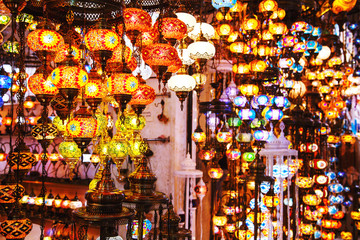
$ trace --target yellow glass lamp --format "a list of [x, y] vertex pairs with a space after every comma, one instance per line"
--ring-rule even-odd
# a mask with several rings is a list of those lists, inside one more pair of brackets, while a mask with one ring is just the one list
[[228, 23], [220, 23], [216, 29], [218, 34], [220, 38], [220, 39], [224, 39], [228, 37], [229, 37], [229, 36], [233, 31], [233, 26]]
[[223, 175], [223, 171], [217, 164], [213, 164], [208, 171], [208, 174], [211, 179], [215, 180], [219, 180]]
[[349, 231], [342, 231], [340, 234], [341, 238], [344, 240], [352, 240], [353, 238], [353, 236], [351, 232]]
[[227, 217], [220, 208], [214, 217], [213, 215], [213, 224], [218, 227], [222, 227], [226, 225], [227, 221]]
[[243, 21], [242, 28], [247, 32], [252, 32], [258, 30], [260, 27], [260, 21], [258, 19], [254, 18], [253, 18], [249, 17], [251, 18], [247, 18]]
[[303, 201], [306, 205], [313, 206], [318, 206], [321, 202], [322, 201], [320, 197], [315, 194], [315, 192], [311, 192], [313, 193], [308, 193], [303, 196]]
[[234, 64], [232, 68], [233, 72], [236, 74], [240, 74], [240, 75], [244, 74], [245, 75], [250, 74], [250, 65], [249, 65], [244, 62], [239, 62], [241, 63]]
[[300, 176], [297, 178], [296, 185], [300, 188], [311, 188], [314, 184], [314, 179], [312, 177]]
[[267, 65], [264, 61], [260, 60], [254, 60], [250, 62], [250, 68], [252, 72], [257, 73], [261, 73], [265, 71], [267, 67]]
[[278, 5], [277, 1], [273, 0], [264, 0], [260, 2], [259, 7], [259, 12], [264, 14], [264, 15], [268, 17], [269, 16], [275, 11], [277, 11], [278, 7]]
[[305, 235], [310, 235], [314, 234], [315, 230], [314, 226], [310, 223], [300, 223], [299, 229], [302, 234]]
[[283, 35], [287, 34], [288, 30], [286, 25], [284, 23], [280, 22], [275, 22], [277, 23], [271, 23], [269, 26], [269, 31], [275, 38], [275, 39], [279, 40]]
[[61, 198], [58, 193], [55, 197], [54, 201], [53, 202], [55, 208], [61, 208], [62, 199]]
[[257, 95], [259, 91], [259, 87], [257, 85], [253, 84], [243, 84], [238, 87], [241, 93], [245, 96], [251, 97], [252, 96]]
[[333, 13], [338, 14], [341, 12], [348, 12], [354, 8], [356, 4], [357, 1], [355, 0], [335, 0], [332, 5], [332, 9], [331, 9]]

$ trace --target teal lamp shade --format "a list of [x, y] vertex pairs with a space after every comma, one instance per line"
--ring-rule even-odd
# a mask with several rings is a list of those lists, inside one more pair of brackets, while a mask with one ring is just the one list
[[223, 8], [231, 8], [235, 6], [236, 2], [236, 0], [212, 0], [212, 4], [214, 8], [218, 9]]
[[9, 89], [11, 86], [11, 78], [8, 76], [4, 74], [0, 73], [0, 88], [3, 89]]

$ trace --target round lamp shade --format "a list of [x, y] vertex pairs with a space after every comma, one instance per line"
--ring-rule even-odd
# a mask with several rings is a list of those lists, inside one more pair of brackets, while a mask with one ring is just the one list
[[[58, 91], [57, 87], [51, 82], [50, 78], [45, 79], [44, 76], [42, 69], [43, 71], [43, 66], [41, 66], [36, 72], [36, 73], [29, 77], [28, 82], [28, 87], [31, 92], [36, 95], [43, 94], [55, 95], [59, 92]], [[48, 70], [51, 71], [51, 70], [52, 69]]]
[[70, 137], [75, 138], [94, 138], [96, 135], [98, 127], [98, 123], [96, 119], [90, 116], [89, 117], [77, 116], [74, 118], [68, 123], [66, 128], [68, 133]]
[[157, 66], [170, 66], [174, 64], [178, 59], [178, 57], [177, 50], [173, 47], [168, 44], [160, 43], [156, 43], [158, 44], [153, 44], [146, 47], [142, 52], [142, 56], [146, 64], [147, 64], [152, 67]]
[[150, 30], [152, 26], [152, 20], [150, 14], [145, 11], [141, 9], [135, 8], [125, 8], [123, 12], [123, 14], [125, 25], [126, 32], [129, 38], [131, 38], [128, 33], [131, 31], [146, 32]]
[[141, 33], [141, 37], [142, 38], [138, 39], [137, 45], [140, 45], [140, 42], [142, 47], [145, 47], [154, 43], [157, 39], [159, 34], [157, 30], [158, 29], [152, 28], [150, 29], [152, 30], [148, 30], [147, 32], [143, 32]]
[[11, 184], [8, 184], [4, 185], [0, 185], [0, 202], [1, 204], [5, 203], [15, 203], [16, 199], [16, 193], [20, 193], [20, 197], [22, 197], [23, 196], [25, 192], [25, 188], [21, 185]]
[[214, 57], [216, 52], [215, 46], [209, 42], [205, 41], [196, 41], [198, 42], [191, 43], [188, 48], [190, 55], [191, 58], [196, 60], [197, 59], [210, 59]]
[[109, 146], [109, 150], [108, 148], [109, 154], [110, 156], [115, 159], [118, 158], [124, 158], [128, 155], [128, 151], [129, 147], [126, 141], [119, 136], [115, 135], [117, 136], [114, 136], [113, 140], [110, 141]]
[[155, 90], [151, 87], [145, 84], [139, 84], [138, 89], [132, 94], [132, 98], [130, 102], [129, 101], [129, 105], [148, 105], [152, 103], [155, 100], [156, 96]]
[[[67, 55], [68, 55], [69, 51], [69, 44], [65, 44], [62, 48], [61, 46], [58, 52], [56, 53], [54, 61], [57, 63], [59, 63], [65, 60]], [[73, 45], [71, 47], [71, 53], [74, 57], [74, 59], [77, 63], [80, 60], [81, 56], [81, 50], [77, 47]]]
[[59, 89], [64, 88], [74, 88], [78, 89], [82, 88], [86, 84], [88, 80], [88, 76], [85, 70], [84, 70], [77, 66], [68, 66], [64, 65], [66, 66], [61, 66], [53, 70], [49, 77], [50, 78], [52, 83]]
[[133, 74], [129, 73], [114, 73], [108, 78], [107, 83], [108, 91], [112, 94], [114, 95], [119, 94], [127, 94], [131, 95], [132, 94], [137, 90], [139, 85], [138, 80]]
[[191, 65], [196, 61], [190, 57], [190, 53], [188, 49], [180, 49], [182, 50], [178, 50], [178, 55], [182, 63], [182, 64], [190, 66]]
[[4, 74], [0, 75], [0, 89], [9, 89], [11, 86], [11, 78], [8, 76]]
[[170, 78], [168, 82], [168, 85], [169, 89], [176, 92], [181, 91], [188, 92], [192, 91], [195, 87], [196, 86], [196, 82], [194, 78], [192, 76], [185, 74], [178, 74], [180, 75], [175, 75]]
[[27, 44], [30, 49], [35, 52], [40, 51], [46, 51], [55, 53], [59, 48], [60, 47], [64, 46], [64, 40], [62, 36], [57, 32], [55, 30], [41, 29], [37, 29], [37, 30], [30, 32], [28, 36], [27, 37]]
[[63, 141], [65, 142], [61, 142], [59, 146], [59, 152], [63, 158], [77, 158], [81, 157], [81, 151], [78, 147], [76, 143], [73, 141]]
[[32, 229], [32, 221], [26, 218], [22, 219], [6, 220], [0, 224], [0, 234], [6, 238], [7, 239], [23, 239], [29, 234]]
[[15, 148], [13, 152], [11, 152], [8, 156], [7, 161], [9, 165], [13, 171], [25, 171], [25, 172], [31, 169], [34, 163], [36, 163], [36, 157], [31, 153], [29, 148], [24, 144], [26, 143], [20, 143], [18, 147]]
[[172, 39], [179, 40], [183, 38], [187, 32], [187, 27], [185, 23], [179, 19], [177, 18], [170, 17], [166, 18], [161, 19], [161, 27], [159, 28], [159, 22], [157, 21], [154, 27], [155, 29], [160, 29], [161, 33], [165, 39], [170, 40], [168, 39]]
[[119, 44], [119, 38], [117, 34], [112, 30], [108, 29], [91, 29], [85, 36], [85, 44], [88, 49], [92, 52], [107, 50], [110, 51], [114, 51], [115, 49]]
[[84, 87], [85, 91], [84, 90], [84, 95], [86, 99], [91, 98], [103, 98], [106, 96], [107, 92], [107, 88], [106, 84], [102, 82], [101, 76], [95, 71], [91, 71], [88, 76], [89, 76], [89, 80], [87, 82]]

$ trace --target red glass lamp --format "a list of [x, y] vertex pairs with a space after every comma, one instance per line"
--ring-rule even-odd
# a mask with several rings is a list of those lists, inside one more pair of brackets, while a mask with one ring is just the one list
[[78, 111], [77, 110], [74, 114], [75, 117], [70, 121], [69, 122], [66, 127], [68, 135], [73, 138], [73, 139], [77, 144], [79, 148], [83, 151], [87, 147], [90, 142], [96, 135], [98, 127], [98, 122], [87, 109], [87, 107], [83, 104]]
[[136, 114], [141, 114], [145, 107], [150, 104], [155, 100], [156, 96], [155, 90], [151, 87], [147, 85], [146, 84], [145, 79], [144, 81], [139, 73], [138, 75], [139, 85], [137, 90], [133, 93], [131, 101], [129, 103], [134, 110]]
[[137, 37], [139, 36], [141, 32], [145, 32], [149, 31], [152, 27], [152, 20], [150, 14], [145, 11], [141, 9], [137, 8], [125, 8], [123, 12], [123, 15], [125, 24], [125, 28], [127, 37], [131, 40], [132, 44], [135, 45]]
[[[159, 22], [159, 21], [155, 24], [154, 28], [159, 30], [164, 38], [166, 40], [167, 40], [170, 45], [173, 46], [176, 44], [177, 40], [180, 40], [186, 35], [187, 31], [187, 27], [185, 23], [179, 19], [175, 17], [166, 17], [162, 19], [160, 23]], [[159, 24], [160, 24], [161, 27], [159, 27]]]
[[128, 66], [132, 64], [129, 63], [133, 60], [132, 53], [131, 49], [125, 45], [120, 43], [115, 49], [113, 52], [112, 57], [108, 60], [107, 69], [108, 72], [111, 73], [114, 71], [121, 71], [123, 68], [123, 62], [127, 63]]
[[94, 68], [90, 71], [89, 75], [89, 79], [85, 86], [84, 96], [88, 104], [93, 112], [95, 112], [98, 106], [102, 101], [102, 99], [106, 96], [107, 92], [106, 84], [102, 82], [102, 78]]

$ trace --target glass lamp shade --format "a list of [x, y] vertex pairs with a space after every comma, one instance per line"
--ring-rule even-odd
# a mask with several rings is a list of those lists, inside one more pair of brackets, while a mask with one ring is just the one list
[[6, 74], [5, 70], [2, 74], [1, 72], [0, 79], [0, 89], [6, 89], [6, 90], [10, 88], [11, 86], [11, 78], [7, 75]]
[[225, 226], [227, 222], [227, 218], [226, 215], [216, 215], [214, 216], [213, 217], [213, 221], [214, 225], [220, 227]]
[[311, 188], [314, 184], [314, 179], [311, 177], [306, 177], [300, 176], [297, 178], [296, 185], [300, 188]]
[[[65, 60], [66, 60], [66, 57], [69, 53], [69, 44], [65, 44], [63, 47], [59, 48], [59, 49], [56, 53], [54, 61], [57, 63], [59, 63]], [[73, 59], [77, 62], [80, 60], [81, 56], [81, 50], [76, 46], [72, 45], [71, 48], [71, 52], [70, 54], [75, 58]]]
[[241, 155], [241, 153], [239, 149], [235, 148], [231, 148], [227, 150], [226, 153], [227, 158], [231, 160], [236, 160], [240, 159]]
[[78, 89], [82, 88], [86, 84], [88, 80], [88, 76], [85, 70], [84, 70], [77, 66], [68, 66], [64, 65], [59, 67], [58, 67], [53, 70], [49, 77], [50, 78], [52, 83], [59, 89], [64, 89], [68, 88], [73, 89]]
[[196, 143], [200, 143], [205, 142], [206, 138], [206, 134], [205, 133], [201, 128], [202, 127], [198, 126], [197, 127], [192, 135], [192, 140]]
[[143, 83], [138, 85], [138, 89], [132, 94], [132, 98], [130, 102], [129, 101], [129, 105], [135, 105], [133, 106], [139, 105], [143, 105], [145, 106], [150, 104], [155, 100], [156, 96], [155, 90], [151, 87], [148, 85]]
[[274, 35], [274, 36], [278, 36], [278, 37], [286, 34], [288, 30], [285, 24], [281, 22], [277, 22], [279, 23], [273, 23], [269, 25], [269, 29], [270, 33]]
[[259, 12], [264, 13], [271, 13], [277, 10], [278, 8], [278, 3], [274, 0], [264, 0], [260, 2], [259, 7]]
[[185, 23], [185, 24], [187, 28], [187, 32], [191, 32], [194, 28], [196, 23], [196, 18], [192, 15], [188, 13], [184, 12], [178, 12], [176, 13], [175, 13], [179, 20], [180, 20]]
[[20, 43], [15, 40], [13, 41], [9, 40], [5, 42], [4, 42], [2, 46], [3, 50], [7, 53], [15, 54], [19, 54], [20, 48]]
[[331, 9], [333, 13], [338, 14], [341, 12], [347, 12], [354, 8], [356, 4], [357, 1], [355, 0], [335, 0], [332, 5], [332, 9]]
[[0, 162], [5, 161], [7, 156], [7, 155], [1, 147], [0, 149]]
[[168, 67], [174, 64], [178, 59], [179, 58], [176, 49], [168, 44], [161, 43], [157, 43], [148, 46], [144, 48], [142, 52], [142, 56], [146, 64], [147, 64], [153, 68], [153, 67], [160, 66], [164, 66]]
[[85, 36], [85, 44], [88, 49], [92, 52], [103, 51], [114, 51], [119, 44], [119, 37], [115, 32], [115, 31], [108, 29], [100, 28], [98, 29], [90, 29]]
[[348, 231], [349, 232], [345, 231], [342, 231], [341, 234], [340, 233], [342, 239], [345, 240], [352, 240], [353, 238], [353, 237], [352, 233]]
[[41, 66], [36, 72], [36, 73], [29, 77], [28, 82], [28, 87], [31, 92], [35, 95], [47, 94], [50, 95], [55, 95], [59, 92], [58, 91], [57, 87], [53, 84], [49, 78], [45, 79], [44, 74], [42, 70], [44, 66]]
[[32, 223], [30, 219], [24, 218], [19, 218], [21, 219], [6, 220], [0, 224], [0, 234], [7, 239], [23, 239], [29, 234], [32, 229]]
[[307, 194], [303, 196], [303, 202], [307, 205], [312, 206], [316, 206], [320, 204], [322, 200], [320, 199], [322, 198], [318, 197], [315, 193], [313, 194]]
[[180, 40], [181, 39], [186, 35], [187, 31], [187, 27], [185, 23], [181, 20], [177, 18], [171, 17], [166, 17], [161, 20], [161, 27], [159, 27], [159, 21], [156, 22], [154, 26], [155, 29], [159, 29], [159, 30], [165, 39], [169, 41], [169, 44], [174, 45], [171, 43], [176, 43], [176, 40]]
[[[199, 22], [195, 24], [194, 30], [188, 33], [188, 35], [194, 41], [200, 37], [200, 33], [208, 40], [213, 38], [215, 35], [215, 31], [214, 27], [210, 24], [203, 22]], [[201, 28], [201, 32], [200, 30]]]
[[4, 185], [0, 185], [0, 203], [3, 204], [11, 203], [15, 203], [16, 199], [16, 193], [20, 194], [21, 199], [25, 193], [25, 189], [22, 185], [10, 184], [6, 184]]
[[241, 120], [254, 120], [256, 116], [256, 114], [254, 110], [252, 109], [241, 109], [238, 114], [238, 115]]
[[312, 224], [310, 223], [301, 223], [299, 227], [300, 232], [304, 235], [310, 235], [314, 234], [315, 230]]
[[27, 44], [30, 49], [35, 52], [46, 52], [50, 55], [56, 56], [55, 55], [55, 54], [59, 49], [60, 47], [64, 46], [64, 41], [63, 37], [59, 33], [54, 30], [48, 29], [37, 29], [37, 30], [30, 32], [27, 37]]
[[150, 30], [151, 28], [152, 21], [151, 17], [148, 12], [145, 11], [141, 9], [135, 8], [125, 8], [123, 13], [125, 25], [125, 29], [129, 38], [129, 32], [131, 31], [146, 32]]
[[142, 139], [140, 135], [137, 135], [137, 136], [129, 141], [130, 146], [129, 151], [130, 158], [131, 157], [139, 157], [143, 155], [148, 149], [148, 146], [146, 142]]
[[216, 180], [220, 179], [223, 175], [223, 171], [220, 167], [214, 166], [215, 167], [211, 167], [208, 172], [210, 178]]
[[242, 26], [243, 30], [248, 31], [255, 31], [259, 29], [260, 25], [260, 21], [258, 19], [254, 18], [248, 18], [244, 20]]
[[65, 142], [61, 142], [59, 146], [59, 152], [63, 158], [77, 158], [81, 157], [81, 151], [78, 147], [76, 143], [73, 141], [63, 141]]
[[259, 91], [259, 87], [257, 85], [253, 84], [244, 84], [240, 86], [239, 85], [239, 89], [241, 93], [245, 96], [250, 96], [248, 97], [256, 95]]
[[260, 60], [254, 60], [250, 62], [250, 67], [251, 71], [256, 73], [259, 72], [264, 72], [266, 70], [267, 66], [267, 65], [264, 61]]
[[212, 0], [212, 6], [217, 9], [224, 8], [230, 8], [234, 7], [237, 1], [235, 0]]
[[273, 208], [279, 205], [280, 204], [280, 200], [278, 196], [274, 195], [275, 196], [270, 196], [266, 195], [263, 197], [263, 201], [266, 207], [271, 208]]
[[193, 59], [203, 59], [208, 60], [214, 57], [216, 52], [215, 46], [211, 43], [207, 41], [197, 41], [193, 43], [191, 43], [188, 47], [188, 49], [190, 53], [190, 57]]
[[134, 93], [137, 90], [139, 85], [138, 80], [132, 73], [119, 72], [117, 73], [113, 73], [107, 80], [107, 84], [108, 90], [111, 94], [115, 95], [120, 94], [126, 94], [130, 95]]
[[113, 139], [110, 142], [108, 151], [111, 158], [115, 159], [119, 159], [124, 158], [128, 155], [129, 147], [129, 146], [126, 140], [120, 136], [116, 135], [115, 135]]
[[92, 99], [97, 98], [101, 99], [105, 97], [107, 94], [107, 87], [105, 83], [102, 83], [101, 79], [96, 79], [92, 78], [89, 74], [89, 79], [85, 85], [84, 88], [85, 89], [84, 93], [84, 97], [87, 99]]
[[90, 116], [83, 117], [85, 116], [77, 116], [71, 120], [69, 122], [66, 127], [67, 132], [71, 138], [89, 138], [91, 139], [95, 137], [97, 132], [98, 127], [98, 123], [97, 120], [90, 115]]
[[177, 92], [189, 92], [193, 90], [195, 88], [196, 84], [195, 80], [192, 76], [185, 74], [179, 74], [171, 77], [168, 82], [168, 86], [170, 90]]
[[232, 133], [230, 132], [221, 131], [217, 133], [216, 136], [217, 141], [221, 143], [228, 143], [232, 141]]
[[29, 148], [26, 146], [24, 142], [22, 142], [15, 148], [13, 152], [9, 153], [7, 160], [7, 161], [9, 165], [13, 171], [17, 171], [26, 172], [31, 169], [34, 163], [36, 163], [36, 157], [31, 153]]
[[242, 156], [242, 159], [247, 162], [251, 162], [255, 160], [256, 156], [255, 152], [244, 152]]
[[75, 209], [81, 208], [83, 205], [81, 201], [77, 198], [76, 200], [75, 198], [71, 200], [69, 206], [69, 208], [74, 210]]
[[[135, 131], [139, 132], [140, 131], [145, 127], [146, 123], [145, 117], [141, 115], [138, 115], [134, 113], [128, 113], [124, 121], [125, 128], [131, 131]], [[117, 124], [119, 124], [118, 121]]]
[[235, 54], [243, 54], [243, 53], [247, 54], [250, 50], [249, 46], [243, 42], [237, 41], [235, 42], [233, 42], [230, 46], [230, 51]]
[[280, 109], [274, 109], [270, 108], [269, 110], [265, 112], [265, 119], [269, 121], [272, 120], [280, 120], [283, 116], [283, 111]]
[[[35, 138], [35, 139], [39, 141], [46, 140], [51, 140], [55, 139], [58, 134], [58, 130], [57, 127], [50, 123], [47, 124], [45, 128], [42, 123], [39, 123], [32, 128], [31, 132], [31, 136]], [[45, 133], [44, 131], [45, 129]]]
[[4, 14], [1, 14], [0, 17], [0, 32], [2, 32], [10, 23], [11, 22], [11, 18], [8, 16]]
[[242, 63], [234, 64], [232, 69], [235, 74], [250, 74], [250, 65], [245, 63], [246, 62]]
[[234, 81], [232, 80], [229, 85], [225, 90], [225, 92], [231, 101], [234, 101], [234, 98], [238, 95], [239, 91]]
[[305, 84], [301, 81], [296, 81], [293, 86], [289, 93], [289, 97], [292, 99], [297, 99], [298, 97], [302, 97], [304, 96], [306, 92], [306, 88]]
[[204, 150], [203, 148], [199, 153], [199, 158], [203, 161], [210, 161], [214, 158], [216, 153], [215, 149], [211, 148], [210, 149], [205, 147], [204, 146]]
[[225, 39], [224, 38], [229, 36], [233, 31], [233, 27], [229, 24], [228, 23], [224, 23], [219, 25], [218, 24], [217, 30], [216, 28], [217, 32], [217, 33], [221, 39]]

